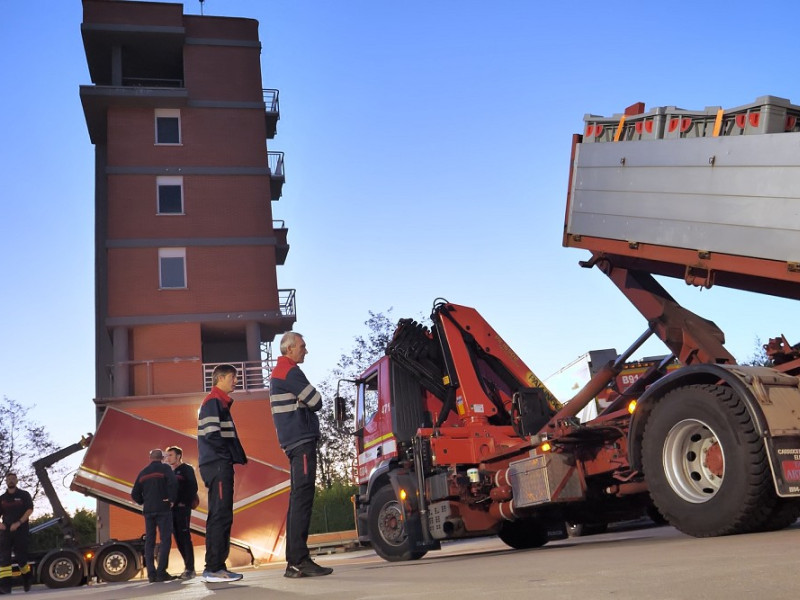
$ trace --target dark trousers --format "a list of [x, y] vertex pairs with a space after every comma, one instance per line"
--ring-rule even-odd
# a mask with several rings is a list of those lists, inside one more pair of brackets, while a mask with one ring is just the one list
[[[172, 532], [172, 517], [170, 511], [153, 513], [145, 513], [145, 545], [144, 549], [146, 570], [149, 580], [166, 575], [171, 544]], [[156, 531], [158, 531], [159, 540], [158, 563], [156, 568], [155, 561]]]
[[205, 570], [213, 572], [225, 569], [230, 546], [230, 535], [233, 518], [233, 497], [234, 469], [232, 464], [224, 461], [217, 461], [199, 467], [201, 477], [208, 490], [208, 514], [206, 524], [206, 541]]
[[12, 549], [15, 555], [14, 560], [19, 567], [22, 573], [24, 578], [30, 578], [31, 574], [30, 569], [27, 563], [28, 559], [28, 553], [27, 553], [29, 534], [29, 526], [27, 522], [22, 524], [13, 532], [7, 530], [0, 532], [0, 590], [6, 593], [10, 593], [12, 586]]
[[194, 551], [191, 538], [190, 527], [191, 507], [183, 505], [175, 505], [172, 510], [173, 533], [177, 547], [181, 555], [184, 562], [185, 570], [191, 571], [195, 571], [194, 560]]
[[311, 441], [286, 452], [290, 462], [290, 479], [291, 487], [286, 526], [286, 560], [289, 565], [297, 565], [309, 556], [307, 541], [315, 491], [317, 459], [316, 452], [316, 441]]

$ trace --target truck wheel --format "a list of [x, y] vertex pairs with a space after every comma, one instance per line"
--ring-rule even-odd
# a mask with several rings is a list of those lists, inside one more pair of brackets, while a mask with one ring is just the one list
[[762, 524], [757, 524], [753, 531], [757, 532], [776, 531], [787, 527], [795, 522], [800, 516], [800, 501], [796, 498], [780, 498], [776, 496], [776, 503], [772, 510]]
[[642, 464], [653, 502], [669, 523], [685, 533], [698, 537], [726, 535], [752, 531], [763, 523], [775, 504], [765, 448], [743, 403], [730, 388], [714, 385], [692, 385], [672, 390], [656, 405], [646, 424], [642, 447]]
[[528, 549], [541, 547], [548, 542], [548, 534], [546, 525], [537, 519], [523, 519], [515, 521], [504, 521], [501, 526], [497, 536], [507, 545], [515, 549]]
[[64, 588], [77, 586], [82, 582], [84, 574], [84, 564], [75, 553], [68, 551], [61, 550], [53, 553], [45, 557], [39, 569], [39, 576], [41, 581], [49, 588]]
[[403, 511], [391, 486], [387, 484], [378, 489], [370, 501], [368, 509], [368, 523], [369, 537], [374, 550], [382, 559], [393, 562], [397, 561], [416, 560], [425, 555], [425, 551], [413, 551], [406, 532]]
[[129, 580], [137, 573], [137, 566], [135, 558], [130, 549], [120, 545], [114, 545], [101, 551], [101, 553], [98, 557], [95, 566], [95, 570], [98, 576], [103, 580], [109, 582], [120, 582]]

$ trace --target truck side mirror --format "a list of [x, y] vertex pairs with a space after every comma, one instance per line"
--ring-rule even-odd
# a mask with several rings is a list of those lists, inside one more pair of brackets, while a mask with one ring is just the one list
[[336, 423], [341, 424], [345, 422], [346, 418], [346, 402], [347, 402], [345, 398], [337, 395], [334, 399], [334, 418]]

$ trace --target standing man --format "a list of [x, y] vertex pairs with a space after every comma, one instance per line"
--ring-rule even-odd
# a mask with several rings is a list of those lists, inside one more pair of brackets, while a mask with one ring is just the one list
[[310, 557], [307, 542], [315, 490], [317, 457], [316, 448], [320, 433], [318, 417], [314, 413], [322, 408], [322, 397], [309, 382], [299, 367], [308, 352], [302, 334], [290, 331], [283, 335], [280, 342], [281, 355], [271, 375], [270, 390], [271, 410], [279, 441], [290, 462], [290, 478], [291, 488], [286, 526], [286, 554], [287, 568], [283, 576], [293, 578], [330, 575], [334, 569], [318, 565]]
[[233, 517], [234, 464], [246, 464], [247, 458], [239, 439], [231, 413], [233, 401], [230, 395], [235, 389], [237, 381], [237, 369], [230, 364], [216, 366], [212, 374], [213, 388], [200, 407], [198, 418], [198, 461], [201, 478], [208, 490], [208, 513], [206, 525], [206, 551], [203, 578], [205, 582], [233, 582], [244, 578], [241, 574], [227, 570], [226, 563], [230, 547], [230, 535]]
[[190, 523], [191, 513], [198, 491], [198, 486], [194, 470], [192, 466], [182, 461], [183, 450], [177, 446], [169, 446], [166, 452], [166, 462], [172, 469], [178, 483], [177, 500], [172, 508], [172, 517], [173, 533], [177, 547], [183, 559], [185, 568], [179, 579], [187, 580], [195, 577], [194, 552], [191, 538]]
[[[145, 560], [148, 579], [151, 583], [173, 581], [175, 577], [167, 573], [167, 569], [172, 535], [172, 516], [171, 509], [177, 498], [178, 482], [171, 468], [163, 462], [163, 453], [161, 449], [154, 449], [149, 452], [150, 464], [139, 473], [132, 489], [131, 496], [136, 503], [142, 505], [145, 522]], [[157, 568], [154, 561], [155, 551], [156, 529], [160, 538]]]
[[28, 521], [33, 510], [33, 505], [31, 496], [28, 492], [17, 487], [18, 481], [17, 475], [9, 471], [6, 475], [7, 490], [0, 498], [0, 577], [0, 594], [10, 594], [12, 589], [12, 549], [23, 578], [23, 586], [25, 593], [31, 589], [32, 575], [27, 556], [29, 529]]

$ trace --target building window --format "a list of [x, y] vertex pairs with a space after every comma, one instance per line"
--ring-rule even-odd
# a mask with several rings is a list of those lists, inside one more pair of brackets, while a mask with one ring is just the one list
[[159, 176], [157, 179], [157, 199], [158, 197], [157, 210], [157, 214], [183, 214], [183, 178], [179, 176]]
[[180, 109], [155, 109], [155, 136], [156, 144], [171, 144], [173, 145], [181, 143], [180, 119]]
[[161, 248], [159, 251], [159, 265], [160, 289], [184, 289], [187, 287], [186, 282], [185, 248]]

